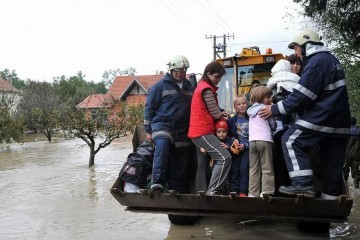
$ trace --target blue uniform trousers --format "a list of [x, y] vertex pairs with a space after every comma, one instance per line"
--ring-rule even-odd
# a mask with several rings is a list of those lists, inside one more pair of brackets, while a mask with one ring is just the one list
[[154, 157], [153, 164], [152, 183], [156, 184], [160, 184], [165, 187], [168, 185], [168, 189], [175, 190], [180, 193], [188, 193], [190, 185], [188, 180], [191, 169], [190, 168], [190, 161], [194, 161], [194, 153], [192, 147], [183, 147], [175, 148], [175, 145], [171, 143], [169, 139], [165, 137], [159, 136], [154, 139], [155, 147]]
[[313, 132], [306, 132], [297, 128], [296, 125], [292, 125], [284, 134], [282, 138], [282, 144], [284, 156], [287, 167], [293, 186], [308, 186], [313, 184], [313, 170], [311, 161], [308, 153], [313, 147], [319, 145], [320, 172], [322, 179], [322, 195], [327, 196], [337, 196], [341, 194], [342, 186], [342, 168], [344, 164], [345, 154], [347, 139], [314, 134]]

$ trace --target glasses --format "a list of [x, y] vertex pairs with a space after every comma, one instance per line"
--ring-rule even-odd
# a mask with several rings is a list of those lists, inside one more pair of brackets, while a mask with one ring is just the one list
[[187, 68], [174, 68], [173, 71], [177, 73], [185, 73], [187, 70]]

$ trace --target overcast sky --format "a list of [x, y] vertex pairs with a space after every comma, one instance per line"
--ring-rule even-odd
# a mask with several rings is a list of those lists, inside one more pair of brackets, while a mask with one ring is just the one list
[[[242, 47], [259, 46], [262, 53], [270, 46], [274, 52], [293, 53], [286, 48], [293, 35], [300, 28], [291, 26], [284, 20], [284, 16], [297, 6], [290, 0], [162, 0], [133, 0], [129, 1], [111, 0], [2, 0], [0, 4], [0, 22], [2, 34], [0, 41], [0, 70], [8, 69], [15, 70], [19, 78], [43, 81], [51, 81], [53, 77], [64, 75], [69, 77], [82, 70], [86, 80], [101, 81], [103, 72], [110, 69], [134, 67], [139, 75], [153, 74], [157, 71], [167, 71], [166, 64], [172, 56], [179, 54], [185, 55], [189, 60], [191, 65], [188, 72], [202, 73], [205, 65], [213, 59], [213, 40], [205, 38], [211, 35], [221, 36], [225, 34], [234, 35], [235, 39], [231, 38], [227, 41], [227, 56], [241, 51]], [[218, 42], [222, 43], [223, 38], [217, 38]]]

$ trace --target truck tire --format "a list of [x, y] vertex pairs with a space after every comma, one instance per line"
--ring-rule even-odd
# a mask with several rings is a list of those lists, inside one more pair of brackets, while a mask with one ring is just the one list
[[178, 215], [168, 214], [168, 218], [171, 223], [175, 225], [193, 225], [198, 221], [198, 217], [194, 216], [188, 216]]
[[324, 222], [301, 222], [301, 221], [297, 223], [297, 227], [298, 231], [308, 232], [317, 233], [328, 233], [330, 228], [330, 223]]

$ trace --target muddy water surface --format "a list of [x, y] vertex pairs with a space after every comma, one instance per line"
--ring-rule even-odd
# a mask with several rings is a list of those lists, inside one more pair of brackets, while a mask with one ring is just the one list
[[132, 150], [130, 138], [119, 140], [99, 152], [95, 160], [95, 166], [88, 168], [88, 149], [81, 140], [59, 140], [49, 143], [37, 137], [37, 141], [11, 145], [10, 148], [0, 146], [0, 239], [172, 239], [305, 239], [360, 239], [360, 216], [359, 212], [360, 196], [359, 191], [350, 186], [354, 197], [354, 206], [348, 222], [343, 224], [331, 224], [330, 234], [314, 234], [298, 232], [295, 225], [291, 222], [279, 221], [244, 221], [234, 218], [204, 218], [197, 224], [193, 226], [176, 226], [169, 223], [166, 215], [137, 213], [127, 212], [112, 196], [109, 190], [114, 182], [123, 163], [127, 156]]

